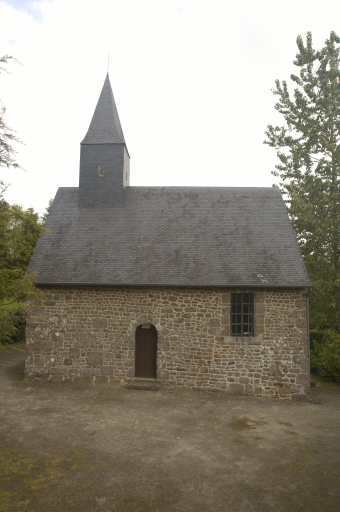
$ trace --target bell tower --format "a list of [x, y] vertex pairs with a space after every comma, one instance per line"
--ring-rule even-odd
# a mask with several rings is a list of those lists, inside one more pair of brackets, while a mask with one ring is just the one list
[[124, 188], [129, 185], [130, 177], [130, 160], [119, 118], [108, 74], [107, 75], [100, 96], [87, 133], [81, 144], [80, 157], [78, 208], [122, 208], [124, 201]]

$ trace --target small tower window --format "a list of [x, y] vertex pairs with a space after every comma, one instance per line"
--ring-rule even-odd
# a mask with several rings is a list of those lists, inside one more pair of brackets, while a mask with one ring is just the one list
[[98, 176], [100, 177], [104, 176], [104, 166], [98, 166]]

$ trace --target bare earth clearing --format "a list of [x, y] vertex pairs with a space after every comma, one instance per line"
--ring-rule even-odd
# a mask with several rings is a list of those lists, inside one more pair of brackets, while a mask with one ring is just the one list
[[340, 504], [340, 386], [324, 383], [313, 391], [313, 403], [272, 400], [175, 389], [156, 392], [70, 384], [51, 384], [27, 383], [23, 381], [23, 345], [0, 353], [0, 512], [79, 512], [89, 511], [93, 512], [250, 511], [339, 511]]

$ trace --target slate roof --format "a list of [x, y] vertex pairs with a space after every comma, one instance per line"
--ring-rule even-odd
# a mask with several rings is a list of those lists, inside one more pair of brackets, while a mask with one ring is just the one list
[[50, 232], [41, 234], [28, 271], [38, 273], [35, 283], [42, 284], [164, 285], [178, 286], [289, 287], [306, 287], [310, 284], [297, 242], [280, 193], [276, 188], [209, 188], [187, 187], [125, 187], [124, 208], [105, 208], [77, 209], [78, 188], [59, 188], [45, 226]]
[[118, 113], [109, 79], [109, 75], [107, 74], [96, 108], [94, 113], [87, 133], [81, 144], [125, 143], [125, 141]]

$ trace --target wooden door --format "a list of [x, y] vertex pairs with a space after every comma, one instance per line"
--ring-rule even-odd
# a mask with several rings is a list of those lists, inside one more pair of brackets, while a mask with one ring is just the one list
[[145, 324], [140, 326], [136, 329], [135, 340], [135, 376], [142, 378], [156, 378], [156, 369], [157, 347], [157, 330], [152, 324]]

